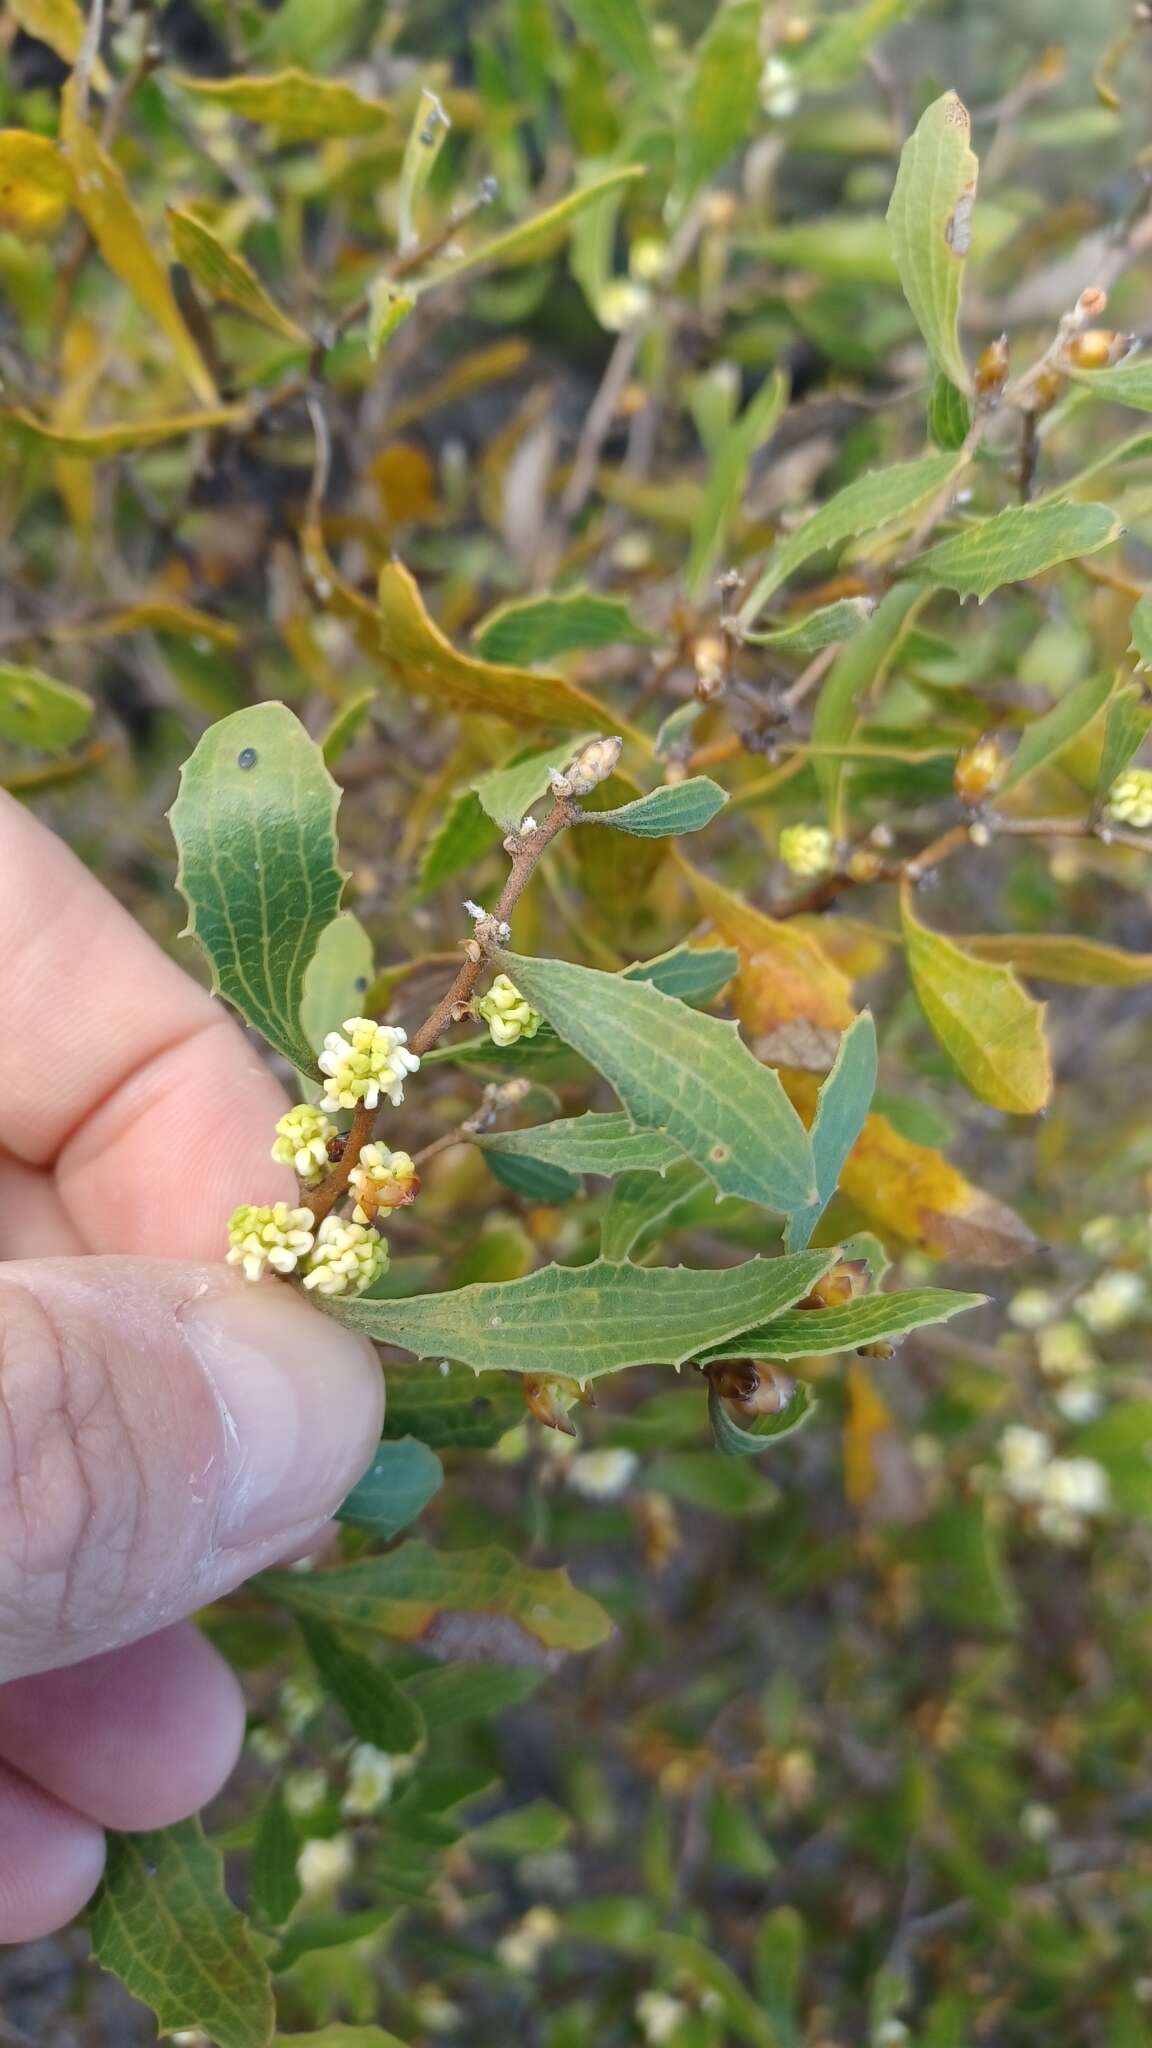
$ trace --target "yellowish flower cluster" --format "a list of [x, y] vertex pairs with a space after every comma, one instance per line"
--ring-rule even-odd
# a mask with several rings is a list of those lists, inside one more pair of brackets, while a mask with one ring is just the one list
[[350, 1174], [349, 1185], [356, 1199], [352, 1212], [353, 1220], [360, 1224], [370, 1224], [381, 1210], [387, 1211], [409, 1205], [419, 1188], [419, 1180], [412, 1157], [405, 1151], [392, 1152], [382, 1143], [369, 1143], [362, 1148], [357, 1165]]
[[261, 1277], [266, 1267], [282, 1275], [292, 1274], [301, 1259], [311, 1251], [314, 1240], [314, 1220], [310, 1210], [281, 1201], [271, 1205], [241, 1204], [229, 1219], [227, 1263], [242, 1266], [247, 1279], [255, 1281]]
[[303, 1288], [328, 1296], [355, 1295], [364, 1292], [386, 1268], [388, 1263], [388, 1247], [374, 1229], [330, 1214], [321, 1223], [303, 1275]]
[[488, 991], [475, 1005], [477, 1015], [488, 1024], [491, 1038], [498, 1046], [510, 1046], [522, 1038], [533, 1038], [544, 1020], [541, 1013], [534, 1009], [507, 975], [499, 974]]
[[803, 824], [786, 827], [781, 831], [778, 844], [779, 857], [794, 876], [805, 879], [815, 879], [829, 872], [833, 866], [834, 844], [831, 835], [825, 827]]
[[383, 1094], [396, 1107], [403, 1101], [405, 1076], [418, 1070], [420, 1059], [407, 1050], [405, 1029], [361, 1017], [346, 1019], [342, 1031], [328, 1033], [317, 1063], [328, 1081], [320, 1107], [325, 1110], [354, 1109], [363, 1104], [367, 1109], [376, 1109]]
[[324, 1111], [309, 1104], [298, 1104], [280, 1118], [275, 1127], [277, 1137], [270, 1154], [275, 1162], [293, 1166], [298, 1177], [306, 1183], [314, 1183], [324, 1176], [328, 1165], [328, 1145], [337, 1134], [337, 1127]]
[[1118, 822], [1141, 829], [1152, 826], [1152, 768], [1134, 767], [1124, 772], [1111, 786], [1108, 799], [1108, 810], [1111, 817]]

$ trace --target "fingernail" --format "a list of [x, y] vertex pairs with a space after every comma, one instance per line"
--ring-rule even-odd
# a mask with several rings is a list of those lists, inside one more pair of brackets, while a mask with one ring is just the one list
[[218, 1536], [223, 1547], [262, 1543], [332, 1513], [370, 1463], [383, 1422], [383, 1376], [371, 1344], [314, 1309], [283, 1284], [263, 1283], [188, 1303], [181, 1313], [182, 1329], [216, 1397], [222, 1424], [224, 1468]]

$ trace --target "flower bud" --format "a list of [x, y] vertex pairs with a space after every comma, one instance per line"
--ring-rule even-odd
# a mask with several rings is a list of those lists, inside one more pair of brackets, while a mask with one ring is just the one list
[[296, 1270], [299, 1260], [312, 1250], [314, 1234], [314, 1219], [309, 1209], [280, 1202], [270, 1205], [241, 1204], [229, 1218], [227, 1263], [241, 1266], [247, 1280], [258, 1281], [267, 1267], [284, 1277]]
[[867, 1291], [870, 1280], [870, 1269], [867, 1260], [838, 1261], [813, 1287], [797, 1305], [800, 1310], [822, 1310], [842, 1307]]
[[525, 1401], [531, 1415], [545, 1427], [558, 1431], [567, 1436], [576, 1437], [578, 1433], [568, 1411], [581, 1397], [579, 1388], [574, 1380], [563, 1378], [548, 1378], [531, 1375], [525, 1377], [522, 1382]]
[[814, 879], [829, 873], [833, 865], [834, 844], [831, 835], [825, 827], [800, 824], [787, 827], [779, 834], [778, 855], [791, 873], [799, 878]]
[[490, 1035], [494, 1043], [501, 1046], [511, 1046], [521, 1039], [534, 1037], [544, 1020], [542, 1014], [533, 1008], [507, 975], [499, 974], [488, 991], [475, 1005], [476, 1014], [488, 1024]]
[[299, 1104], [288, 1111], [275, 1123], [276, 1138], [271, 1155], [275, 1162], [292, 1166], [300, 1180], [312, 1184], [323, 1177], [329, 1164], [331, 1142], [337, 1135], [336, 1126], [325, 1112], [310, 1104]]
[[354, 1109], [361, 1104], [375, 1110], [383, 1094], [397, 1107], [403, 1100], [405, 1077], [419, 1068], [420, 1060], [406, 1049], [406, 1030], [361, 1017], [344, 1020], [343, 1033], [329, 1032], [317, 1062], [326, 1078], [326, 1090], [319, 1107], [326, 1110]]
[[375, 1231], [335, 1215], [329, 1215], [320, 1224], [313, 1249], [308, 1257], [303, 1279], [303, 1288], [329, 1297], [359, 1295], [376, 1280], [388, 1265], [388, 1247]]
[[356, 1199], [352, 1214], [353, 1222], [364, 1225], [370, 1224], [381, 1211], [388, 1212], [409, 1205], [419, 1192], [420, 1182], [410, 1155], [403, 1151], [391, 1152], [384, 1144], [370, 1143], [362, 1148], [358, 1161], [349, 1176], [349, 1186]]
[[857, 1347], [855, 1352], [858, 1357], [870, 1359], [885, 1360], [891, 1359], [895, 1353], [895, 1345], [886, 1339], [877, 1341]]
[[987, 345], [978, 358], [974, 375], [975, 390], [978, 396], [986, 401], [999, 396], [1007, 377], [1009, 365], [1009, 351], [1007, 335], [1003, 334]]
[[1112, 366], [1127, 355], [1132, 345], [1132, 337], [1114, 330], [1094, 328], [1074, 335], [1068, 344], [1067, 355], [1069, 362], [1078, 369], [1091, 370]]
[[1064, 379], [1055, 368], [1048, 368], [1039, 373], [1031, 385], [1028, 403], [1028, 410], [1037, 415], [1047, 412], [1060, 396], [1064, 388]]
[[974, 806], [982, 801], [999, 787], [1007, 770], [1008, 760], [996, 735], [985, 735], [960, 753], [955, 764], [953, 781], [955, 792], [965, 805]]
[[622, 751], [623, 739], [617, 736], [595, 739], [585, 747], [563, 773], [553, 770], [550, 776], [552, 787], [558, 796], [585, 796], [614, 772]]
[[850, 854], [846, 863], [845, 872], [854, 883], [861, 885], [871, 883], [881, 878], [885, 869], [885, 863], [878, 852], [870, 848], [858, 848]]
[[1152, 769], [1141, 767], [1128, 768], [1113, 784], [1109, 792], [1107, 808], [1110, 816], [1118, 822], [1142, 829], [1152, 826]]
[[703, 1369], [714, 1392], [742, 1418], [779, 1414], [789, 1406], [795, 1394], [795, 1384], [788, 1376], [777, 1372], [767, 1363], [751, 1359], [725, 1360], [710, 1361]]

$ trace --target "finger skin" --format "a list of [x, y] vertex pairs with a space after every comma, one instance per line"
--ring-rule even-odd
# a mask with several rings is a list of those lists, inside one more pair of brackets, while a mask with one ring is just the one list
[[236, 1764], [243, 1742], [245, 1711], [240, 1685], [225, 1662], [192, 1624], [181, 1624], [142, 1641], [61, 1671], [37, 1675], [0, 1687], [0, 1752], [13, 1767], [68, 1806], [103, 1826], [125, 1831], [161, 1828], [189, 1816], [216, 1795]]
[[56, 1931], [81, 1911], [99, 1884], [104, 1865], [105, 1847], [103, 1831], [0, 1763], [0, 1944], [30, 1942]]

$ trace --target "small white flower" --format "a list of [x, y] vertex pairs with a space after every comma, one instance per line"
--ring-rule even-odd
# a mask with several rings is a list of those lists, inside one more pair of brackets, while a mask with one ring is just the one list
[[647, 285], [630, 278], [621, 277], [608, 280], [599, 293], [596, 310], [601, 326], [611, 332], [621, 332], [633, 326], [648, 313], [652, 304], [652, 294]]
[[1047, 1325], [1037, 1333], [1037, 1355], [1040, 1368], [1047, 1376], [1058, 1379], [1087, 1376], [1095, 1371], [1097, 1362], [1090, 1343], [1081, 1325], [1073, 1320], [1064, 1320]]
[[342, 1801], [342, 1811], [347, 1818], [361, 1818], [373, 1815], [386, 1804], [392, 1792], [397, 1774], [392, 1756], [368, 1743], [361, 1743], [354, 1748], [349, 1759], [345, 1794]]
[[419, 1181], [412, 1157], [405, 1151], [392, 1152], [382, 1143], [369, 1143], [362, 1148], [358, 1162], [349, 1176], [349, 1185], [356, 1199], [352, 1214], [354, 1222], [364, 1225], [371, 1223], [380, 1211], [406, 1206], [414, 1197]]
[[518, 1974], [529, 1974], [534, 1970], [543, 1951], [555, 1941], [560, 1932], [561, 1924], [557, 1915], [549, 1906], [532, 1907], [496, 1944], [496, 1954], [504, 1967]]
[[1075, 1305], [1078, 1314], [1095, 1334], [1106, 1334], [1122, 1328], [1134, 1318], [1145, 1301], [1147, 1290], [1146, 1282], [1140, 1274], [1126, 1269], [1115, 1269], [1099, 1275], [1091, 1287], [1077, 1298]]
[[298, 1818], [304, 1818], [316, 1812], [324, 1802], [328, 1787], [327, 1775], [323, 1769], [315, 1768], [291, 1773], [285, 1779], [283, 1791], [284, 1803], [290, 1813]]
[[1035, 1330], [1052, 1321], [1058, 1312], [1057, 1300], [1049, 1291], [1039, 1287], [1028, 1287], [1018, 1291], [1009, 1302], [1007, 1312], [1010, 1321], [1020, 1329]]
[[759, 90], [761, 104], [766, 114], [779, 119], [786, 119], [795, 112], [799, 102], [799, 94], [794, 81], [792, 67], [780, 56], [769, 56], [760, 75]]
[[323, 1693], [319, 1686], [307, 1679], [289, 1678], [280, 1687], [277, 1696], [278, 1712], [289, 1734], [295, 1737], [301, 1736], [323, 1708], [325, 1702]]
[[568, 1484], [584, 1497], [595, 1500], [608, 1500], [616, 1498], [626, 1490], [637, 1468], [638, 1460], [633, 1451], [623, 1448], [604, 1448], [575, 1455], [568, 1464], [565, 1476]]
[[330, 1838], [314, 1838], [305, 1843], [297, 1858], [296, 1873], [305, 1902], [315, 1903], [329, 1899], [352, 1874], [355, 1862], [354, 1846], [349, 1835], [339, 1834]]
[[1047, 1468], [1042, 1481], [1042, 1498], [1045, 1504], [1080, 1515], [1100, 1515], [1106, 1513], [1110, 1504], [1110, 1484], [1107, 1470], [1097, 1461], [1088, 1457], [1054, 1458]]
[[286, 1738], [277, 1730], [265, 1724], [252, 1730], [247, 1739], [247, 1746], [251, 1754], [271, 1769], [276, 1769], [287, 1759], [290, 1746]]
[[1025, 1839], [1036, 1844], [1044, 1844], [1052, 1840], [1059, 1828], [1059, 1816], [1051, 1806], [1040, 1802], [1031, 1802], [1023, 1808], [1019, 1819], [1020, 1830]]
[[476, 1014], [488, 1024], [491, 1038], [498, 1046], [510, 1046], [521, 1039], [534, 1037], [543, 1020], [541, 1013], [533, 1008], [507, 975], [499, 974], [487, 992], [475, 1005]]
[[353, 1109], [362, 1104], [369, 1109], [376, 1109], [383, 1094], [396, 1107], [403, 1101], [405, 1076], [419, 1069], [420, 1059], [406, 1049], [406, 1030], [364, 1018], [349, 1018], [344, 1022], [343, 1033], [328, 1033], [317, 1063], [328, 1081], [321, 1105], [324, 1110]]
[[891, 2016], [879, 2025], [873, 2037], [874, 2048], [905, 2048], [905, 2044], [910, 2042], [912, 2037], [907, 2026], [897, 2018]]
[[324, 1176], [328, 1165], [328, 1144], [337, 1134], [337, 1127], [325, 1112], [310, 1104], [298, 1104], [279, 1119], [275, 1127], [277, 1135], [272, 1150], [272, 1159], [278, 1163], [292, 1166], [300, 1179], [309, 1183], [317, 1181]]
[[679, 1999], [664, 1991], [652, 1989], [641, 1993], [635, 2004], [635, 2015], [649, 2048], [663, 2048], [671, 2039], [682, 2021], [688, 2017], [689, 2008]]
[[1084, 1424], [1093, 1420], [1102, 1412], [1104, 1405], [1104, 1396], [1099, 1388], [1085, 1381], [1073, 1381], [1060, 1386], [1054, 1393], [1053, 1398], [1057, 1408], [1064, 1419], [1073, 1424]]
[[465, 2016], [461, 2008], [450, 1999], [435, 1984], [426, 1984], [417, 1988], [412, 1995], [412, 2004], [421, 2026], [434, 2033], [450, 2032], [462, 2025]]
[[1025, 1425], [1015, 1424], [1004, 1429], [999, 1444], [1002, 1483], [1006, 1492], [1020, 1501], [1034, 1501], [1041, 1497], [1045, 1475], [1052, 1456], [1051, 1442], [1042, 1432]]
[[1141, 829], [1152, 825], [1152, 769], [1144, 767], [1133, 767], [1124, 772], [1112, 785], [1108, 797], [1108, 809], [1110, 816], [1119, 822]]
[[833, 866], [834, 844], [830, 831], [821, 826], [800, 824], [787, 827], [780, 833], [778, 844], [779, 858], [797, 878], [815, 879], [829, 872]]
[[328, 1296], [357, 1295], [371, 1285], [388, 1265], [388, 1250], [383, 1240], [374, 1230], [356, 1222], [350, 1222], [330, 1214], [321, 1224], [303, 1276], [304, 1289]]
[[258, 1281], [267, 1266], [283, 1276], [292, 1273], [302, 1257], [310, 1251], [314, 1240], [314, 1219], [310, 1210], [279, 1202], [271, 1205], [242, 1204], [234, 1210], [229, 1220], [227, 1263], [242, 1266], [246, 1279]]

